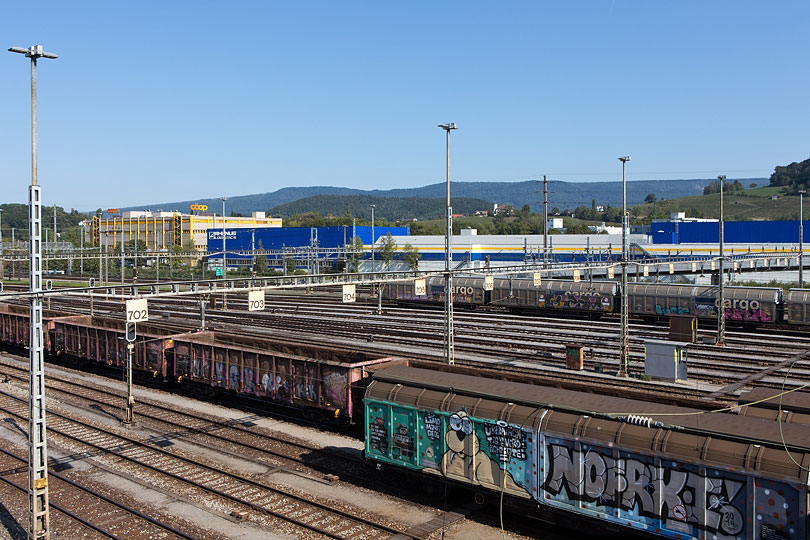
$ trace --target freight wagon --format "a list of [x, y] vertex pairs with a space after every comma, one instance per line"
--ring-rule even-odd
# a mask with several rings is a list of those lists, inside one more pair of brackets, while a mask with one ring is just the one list
[[[9, 304], [0, 304], [0, 341], [13, 347], [28, 348], [30, 343], [30, 310], [28, 306]], [[43, 310], [43, 334], [44, 344], [47, 351], [49, 346], [49, 331], [52, 327], [52, 318], [61, 314], [51, 311]]]
[[810, 463], [810, 427], [778, 423], [768, 419], [702, 411], [626, 399], [436, 371], [398, 366], [377, 371], [366, 393], [365, 457], [381, 465], [404, 469], [426, 478], [464, 486], [495, 502], [504, 493], [510, 503], [523, 505], [539, 516], [548, 516], [549, 510], [571, 513], [604, 529], [634, 530], [670, 538], [783, 540], [807, 538], [808, 470]]
[[213, 394], [228, 391], [253, 396], [262, 400], [302, 410], [304, 416], [310, 418], [326, 418], [339, 423], [358, 423], [363, 413], [362, 399], [369, 380], [369, 371], [398, 360], [390, 357], [381, 357], [361, 352], [345, 352], [326, 347], [293, 344], [267, 339], [217, 332], [197, 332], [173, 336], [171, 371], [175, 379], [183, 385], [206, 389]]
[[[406, 363], [403, 359], [379, 356], [358, 351], [344, 351], [333, 347], [306, 345], [286, 341], [227, 333], [163, 327], [158, 323], [138, 323], [133, 356], [133, 370], [137, 379], [175, 384], [211, 395], [230, 393], [250, 396], [262, 401], [298, 409], [307, 418], [317, 418], [340, 424], [360, 423], [363, 412], [362, 400], [372, 371], [382, 366]], [[67, 316], [54, 312], [44, 323], [46, 330], [47, 352], [81, 368], [92, 365], [125, 368], [127, 360], [126, 326], [124, 320], [86, 315]], [[13, 346], [27, 347], [29, 313], [24, 307], [0, 304], [0, 341]]]
[[[544, 280], [538, 287], [529, 279], [494, 279], [492, 291], [484, 291], [484, 278], [472, 278], [457, 278], [453, 280], [453, 300], [456, 305], [478, 307], [504, 307], [514, 311], [557, 313], [592, 316], [619, 312], [621, 308], [621, 290], [615, 281], [588, 281]], [[724, 315], [727, 321], [750, 325], [781, 323], [787, 320], [789, 324], [804, 325], [810, 324], [810, 290], [793, 289], [785, 302], [782, 289], [776, 288], [727, 286], [725, 290]], [[674, 315], [690, 314], [702, 319], [717, 319], [720, 288], [716, 286], [707, 286], [660, 283], [628, 283], [628, 311], [630, 315], [652, 319]], [[438, 304], [444, 302], [444, 277], [426, 279], [426, 295], [415, 296], [412, 283], [388, 284], [383, 290], [384, 298], [398, 302]]]

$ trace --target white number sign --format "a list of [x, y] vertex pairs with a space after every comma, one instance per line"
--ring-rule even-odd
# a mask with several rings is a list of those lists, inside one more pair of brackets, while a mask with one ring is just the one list
[[261, 311], [265, 309], [265, 290], [256, 290], [254, 291], [248, 291], [248, 307], [249, 311]]
[[576, 268], [573, 272], [573, 281], [575, 282], [579, 282], [580, 280], [580, 271], [577, 269]]
[[669, 266], [669, 274], [674, 274], [674, 264], [670, 263]]
[[711, 270], [715, 270], [715, 262], [713, 259], [710, 263], [710, 268]]
[[643, 269], [643, 273], [644, 277], [648, 277], [649, 275], [649, 267], [648, 265], [644, 265]]
[[691, 262], [692, 272], [696, 272], [697, 270], [697, 264], [693, 262], [692, 264]]
[[749, 268], [754, 268], [755, 266], [755, 261], [752, 259], [753, 260], [749, 260]]
[[354, 284], [347, 284], [343, 285], [342, 292], [343, 303], [350, 303], [356, 301], [356, 293]]
[[607, 273], [608, 279], [614, 279], [615, 277], [615, 271], [613, 267], [612, 266], [607, 268]]
[[494, 276], [490, 275], [486, 275], [485, 277], [484, 288], [485, 291], [492, 291], [494, 288]]
[[414, 282], [414, 296], [426, 296], [426, 283], [424, 279], [415, 279]]
[[148, 309], [146, 297], [141, 299], [126, 300], [126, 321], [133, 323], [148, 321]]
[[533, 274], [533, 278], [534, 286], [538, 287], [542, 285], [542, 274], [538, 272]]

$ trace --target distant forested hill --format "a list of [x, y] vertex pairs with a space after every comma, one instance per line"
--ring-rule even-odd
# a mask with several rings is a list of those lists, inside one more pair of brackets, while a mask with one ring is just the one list
[[786, 166], [779, 166], [775, 167], [775, 171], [770, 178], [770, 186], [788, 186], [794, 191], [810, 189], [810, 157], [808, 159], [798, 163], [794, 162]]
[[[317, 212], [323, 215], [341, 216], [348, 214], [354, 217], [365, 219], [371, 219], [371, 205], [375, 204], [375, 217], [393, 221], [416, 218], [420, 220], [442, 218], [444, 214], [446, 198], [402, 197], [398, 198], [366, 195], [317, 195], [285, 204], [269, 209], [269, 213], [274, 216], [287, 217], [308, 212]], [[452, 199], [453, 213], [470, 215], [479, 210], [492, 210], [493, 203], [484, 200], [462, 197]]]
[[[362, 190], [327, 186], [289, 187], [266, 193], [240, 196], [230, 196], [226, 204], [226, 213], [238, 212], [247, 215], [253, 211], [265, 211], [279, 207], [287, 203], [319, 195], [359, 195], [372, 197], [440, 199], [444, 197], [446, 187], [443, 182], [416, 188], [381, 190]], [[528, 203], [535, 212], [542, 210], [542, 180], [519, 182], [451, 182], [454, 211], [457, 206], [456, 198], [477, 199], [519, 208]], [[617, 206], [621, 204], [621, 182], [566, 182], [553, 180], [549, 182], [549, 208], [573, 209], [579, 206], [590, 206], [593, 200], [599, 205]], [[655, 193], [658, 200], [700, 195], [711, 179], [694, 179], [690, 180], [654, 180], [632, 181], [627, 182], [628, 204], [640, 204], [649, 193]], [[221, 200], [213, 198], [145, 205], [121, 209], [177, 210], [187, 212], [190, 204], [208, 204], [210, 212], [220, 212]], [[745, 186], [753, 182], [764, 184], [766, 179], [740, 179]], [[393, 219], [393, 216], [382, 214], [382, 218]], [[396, 208], [396, 203], [390, 208]]]

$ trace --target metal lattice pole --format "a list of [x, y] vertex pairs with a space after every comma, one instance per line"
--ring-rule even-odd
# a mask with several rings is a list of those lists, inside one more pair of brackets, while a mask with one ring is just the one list
[[804, 289], [804, 194], [807, 193], [804, 189], [799, 192], [799, 288]]
[[450, 131], [457, 129], [455, 123], [442, 124], [438, 126], [446, 131], [446, 226], [445, 249], [445, 322], [446, 326], [444, 344], [445, 360], [447, 364], [454, 364], [454, 333], [453, 308], [452, 263], [452, 210], [450, 198]]
[[720, 186], [720, 209], [719, 232], [719, 271], [718, 276], [719, 290], [719, 294], [717, 310], [717, 336], [716, 345], [725, 345], [725, 310], [724, 306], [725, 302], [724, 278], [724, 187], [726, 176], [721, 174], [718, 178]]
[[625, 377], [629, 376], [629, 314], [628, 307], [629, 301], [627, 276], [628, 264], [628, 223], [629, 219], [627, 209], [626, 182], [626, 162], [631, 160], [629, 156], [617, 158], [622, 162], [623, 211], [622, 216], [622, 251], [621, 274], [621, 295], [622, 295], [620, 316], [621, 322], [620, 347], [620, 367], [617, 375]]
[[46, 422], [44, 371], [44, 349], [42, 319], [42, 247], [41, 242], [42, 208], [41, 189], [38, 185], [37, 166], [36, 66], [38, 57], [57, 58], [55, 54], [43, 52], [42, 45], [35, 45], [28, 49], [13, 47], [9, 51], [24, 54], [31, 59], [31, 108], [32, 176], [29, 191], [29, 233], [30, 265], [29, 272], [31, 299], [30, 309], [29, 400], [28, 480], [29, 514], [28, 538], [33, 540], [50, 539], [49, 512], [48, 475], [47, 464], [48, 460]]

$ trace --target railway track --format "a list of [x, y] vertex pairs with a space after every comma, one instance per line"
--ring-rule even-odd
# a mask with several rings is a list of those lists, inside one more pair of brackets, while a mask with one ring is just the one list
[[[245, 473], [229, 470], [220, 463], [210, 463], [196, 456], [192, 457], [180, 451], [164, 448], [156, 440], [141, 440], [106, 426], [99, 426], [74, 414], [49, 409], [48, 433], [62, 445], [104, 462], [124, 474], [170, 489], [177, 496], [221, 509], [245, 520], [266, 523], [268, 519], [276, 523], [283, 522], [294, 530], [314, 532], [325, 537], [339, 539], [361, 539], [388, 538], [398, 535], [414, 539], [390, 523], [381, 523], [363, 516], [363, 509], [342, 509], [336, 504], [300, 495], [291, 490], [251, 478]], [[27, 401], [6, 392], [0, 392], [0, 411], [21, 423], [27, 422]]]
[[[52, 467], [49, 473], [49, 485], [50, 507], [61, 515], [51, 517], [51, 523], [59, 523], [58, 528], [63, 533], [69, 532], [77, 538], [94, 533], [100, 537], [118, 540], [164, 540], [175, 539], [194, 540], [214, 537], [198, 530], [192, 533], [182, 531], [164, 521], [148, 515], [132, 506], [125, 504], [106, 495], [100, 491], [81, 484], [56, 471]], [[28, 456], [22, 456], [9, 449], [0, 447], [0, 470], [5, 471], [0, 477], [2, 484], [20, 493], [20, 498], [27, 498], [28, 490], [27, 486]], [[62, 522], [61, 517], [68, 518], [69, 523]], [[5, 506], [9, 504], [8, 500], [4, 500]]]
[[[414, 309], [386, 306], [380, 315], [371, 304], [346, 305], [327, 297], [301, 294], [268, 295], [266, 311], [247, 313], [244, 295], [231, 295], [229, 311], [207, 309], [206, 318], [210, 328], [241, 333], [246, 331], [246, 317], [249, 317], [250, 332], [264, 337], [284, 335], [290, 339], [294, 334], [303, 342], [339, 339], [346, 347], [431, 361], [441, 361], [443, 314], [434, 309]], [[505, 364], [523, 363], [529, 371], [535, 366], [564, 366], [565, 345], [576, 342], [586, 348], [588, 370], [612, 374], [618, 367], [618, 324], [613, 321], [595, 320], [584, 323], [577, 320], [487, 312], [457, 310], [455, 317], [457, 362], [468, 364], [501, 362]], [[810, 349], [810, 336], [792, 336], [789, 340], [767, 333], [728, 331], [725, 348], [697, 343], [689, 347], [689, 379], [726, 386]], [[149, 306], [154, 321], [187, 329], [199, 327], [199, 304], [191, 299], [152, 299]], [[637, 377], [644, 373], [644, 339], [666, 339], [668, 330], [657, 326], [634, 321], [631, 325], [630, 369]], [[788, 388], [810, 381], [810, 361], [801, 361], [792, 366]], [[95, 300], [95, 313], [118, 317], [123, 313], [120, 300]], [[53, 303], [53, 308], [87, 313], [86, 302], [76, 299], [62, 299]], [[781, 387], [787, 367], [761, 377], [757, 384], [762, 386]]]
[[[257, 415], [226, 421], [185, 409], [179, 412], [176, 407], [164, 405], [151, 400], [137, 399], [137, 417], [140, 428], [154, 426], [155, 438], [190, 441], [196, 446], [203, 446], [212, 451], [229, 454], [240, 459], [248, 459], [272, 467], [292, 470], [292, 466], [303, 466], [322, 480], [332, 482], [334, 478], [351, 479], [353, 483], [372, 486], [368, 479], [367, 465], [361, 456], [304, 443], [276, 433], [258, 429], [254, 421], [261, 417]], [[63, 376], [49, 378], [47, 386], [49, 395], [63, 403], [71, 403], [95, 414], [101, 413], [113, 417], [120, 412], [127, 397], [123, 392], [104, 388], [80, 378], [81, 372], [77, 372], [76, 379]], [[24, 386], [28, 383], [28, 368], [22, 360], [18, 362], [5, 358], [0, 358], [0, 373]], [[328, 475], [321, 474], [321, 470], [329, 470]]]

